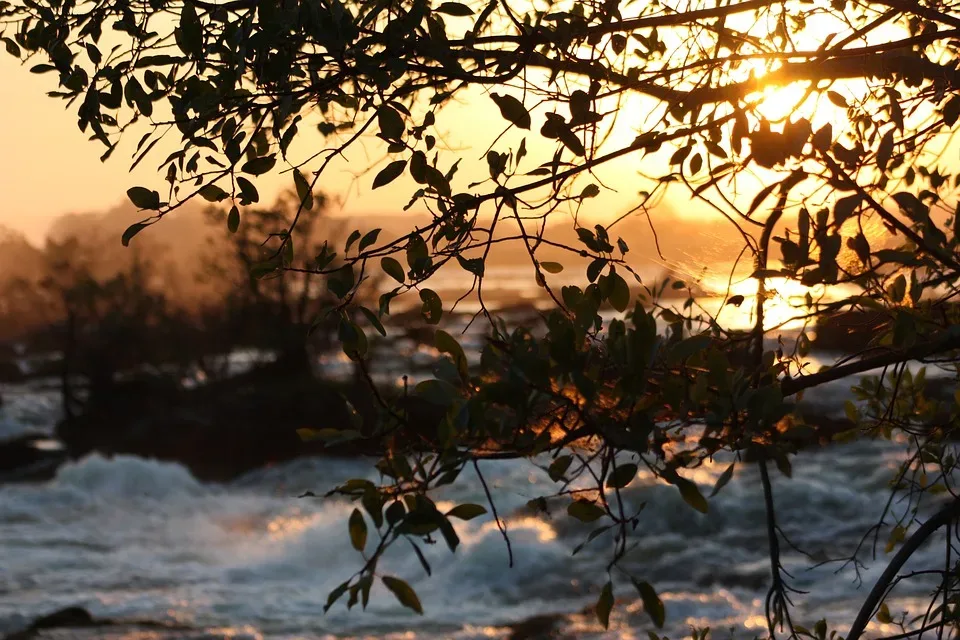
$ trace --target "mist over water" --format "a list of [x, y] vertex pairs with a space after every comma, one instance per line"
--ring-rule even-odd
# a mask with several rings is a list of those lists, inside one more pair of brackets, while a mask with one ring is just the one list
[[[59, 607], [81, 605], [98, 617], [177, 623], [196, 631], [169, 632], [164, 637], [376, 637], [455, 638], [508, 637], [507, 625], [550, 613], [566, 613], [558, 628], [576, 638], [643, 638], [652, 627], [633, 588], [621, 574], [613, 573], [617, 605], [609, 632], [600, 629], [591, 609], [605, 580], [612, 539], [605, 533], [573, 557], [572, 551], [593, 529], [565, 516], [565, 503], [555, 505], [550, 516], [534, 516], [525, 505], [529, 499], [550, 493], [554, 485], [536, 464], [522, 461], [486, 462], [480, 467], [507, 522], [514, 560], [512, 569], [501, 533], [489, 516], [455, 524], [462, 543], [453, 555], [443, 543], [420, 545], [434, 573], [428, 578], [408, 544], [397, 544], [379, 570], [405, 579], [418, 591], [426, 613], [421, 618], [400, 607], [382, 585], [375, 586], [368, 609], [347, 611], [342, 602], [323, 615], [327, 594], [362, 565], [362, 557], [350, 547], [345, 520], [354, 506], [345, 500], [296, 497], [309, 490], [319, 494], [350, 477], [375, 477], [369, 460], [303, 459], [252, 473], [226, 485], [201, 484], [179, 465], [123, 456], [110, 459], [94, 455], [64, 466], [48, 484], [0, 486], [0, 632], [10, 632]], [[628, 505], [646, 504], [623, 568], [656, 586], [667, 607], [668, 635], [681, 638], [693, 626], [710, 626], [723, 638], [731, 627], [737, 637], [763, 634], [763, 599], [770, 580], [762, 498], [757, 473], [747, 464], [711, 503], [706, 517], [684, 505], [676, 489], [641, 475], [622, 492]], [[898, 454], [893, 444], [869, 441], [831, 447], [795, 458], [793, 478], [775, 477], [779, 524], [792, 542], [819, 559], [847, 554], [879, 515]], [[824, 616], [842, 626], [849, 625], [884, 558], [862, 575], [866, 585], [858, 591], [853, 572], [832, 564], [809, 571], [810, 561], [787, 549], [786, 564], [795, 576], [794, 585], [811, 593], [798, 598], [798, 622], [809, 625]], [[485, 503], [479, 482], [466, 469], [457, 484], [437, 494], [442, 509], [464, 502]], [[689, 474], [706, 494], [730, 461], [717, 460]], [[108, 629], [95, 637], [143, 637]], [[932, 546], [915, 560], [941, 552]]]

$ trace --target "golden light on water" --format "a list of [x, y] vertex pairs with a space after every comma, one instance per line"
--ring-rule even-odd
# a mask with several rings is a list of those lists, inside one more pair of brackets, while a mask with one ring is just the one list
[[[765, 279], [766, 297], [764, 304], [764, 327], [791, 330], [803, 328], [805, 321], [807, 295], [814, 301], [832, 299], [841, 293], [842, 288], [819, 285], [808, 287], [795, 280], [784, 277], [774, 277]], [[701, 303], [707, 311], [713, 313], [725, 327], [742, 330], [752, 328], [756, 319], [756, 301], [758, 286], [757, 279], [745, 277], [728, 282], [727, 278], [716, 274], [708, 274], [702, 283], [705, 289], [718, 297], [704, 298]], [[728, 301], [742, 295], [743, 301], [737, 306]]]
[[[800, 317], [805, 313], [804, 306], [808, 295], [812, 300], [818, 300], [824, 297], [827, 288], [822, 285], [808, 287], [796, 281], [781, 277], [776, 277], [767, 280], [765, 284], [767, 292], [767, 297], [764, 303], [764, 317], [766, 326], [781, 326], [786, 329], [794, 329], [803, 326], [804, 320]], [[732, 287], [734, 294], [748, 295], [751, 289], [755, 300], [757, 287], [755, 281], [746, 281]], [[751, 314], [756, 312], [751, 309]]]
[[698, 466], [691, 469], [685, 469], [681, 475], [688, 480], [695, 482], [703, 489], [707, 490], [715, 485], [724, 471], [729, 467], [730, 461], [721, 461], [706, 459]]
[[281, 540], [301, 534], [321, 520], [321, 514], [304, 514], [297, 510], [290, 514], [276, 517], [269, 521], [266, 526], [266, 530], [270, 538], [274, 540]]
[[[550, 524], [534, 517], [525, 516], [510, 519], [509, 524], [512, 531], [523, 530], [532, 531], [536, 536], [539, 543], [547, 543], [556, 540], [557, 536], [556, 532]], [[501, 535], [497, 524], [494, 520], [484, 524], [479, 530], [478, 535], [485, 535], [492, 534]]]

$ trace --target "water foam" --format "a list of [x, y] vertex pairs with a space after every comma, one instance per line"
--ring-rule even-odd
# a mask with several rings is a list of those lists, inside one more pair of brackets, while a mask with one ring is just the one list
[[127, 455], [118, 455], [108, 458], [98, 454], [92, 454], [78, 461], [62, 466], [53, 482], [57, 488], [70, 488], [92, 494], [104, 499], [141, 499], [162, 500], [182, 496], [196, 496], [204, 494], [207, 490], [186, 468], [176, 463], [164, 462]]
[[[18, 562], [0, 569], [0, 616], [41, 613], [58, 604], [85, 604], [97, 615], [175, 620], [210, 628], [251, 626], [265, 635], [368, 634], [381, 637], [400, 629], [415, 629], [419, 637], [469, 637], [468, 627], [481, 636], [495, 626], [545, 613], [577, 611], [595, 602], [613, 540], [603, 535], [573, 558], [571, 552], [594, 528], [568, 519], [562, 499], [551, 516], [534, 519], [524, 507], [529, 498], [548, 493], [554, 487], [535, 466], [521, 460], [480, 465], [508, 528], [516, 565], [509, 569], [505, 542], [490, 515], [468, 522], [454, 522], [462, 543], [453, 555], [440, 538], [434, 545], [418, 542], [434, 573], [428, 578], [408, 543], [401, 541], [380, 563], [378, 571], [406, 579], [420, 593], [427, 615], [415, 617], [378, 583], [367, 612], [347, 611], [341, 602], [326, 615], [321, 612], [328, 592], [362, 566], [364, 558], [349, 546], [346, 518], [355, 505], [347, 500], [295, 499], [305, 489], [320, 493], [348, 477], [372, 477], [368, 460], [304, 460], [253, 473], [229, 485], [203, 485], [179, 465], [123, 456], [108, 458], [94, 455], [66, 466], [47, 486], [0, 487], [0, 546]], [[665, 596], [681, 631], [685, 621], [724, 622], [751, 618], [767, 585], [762, 499], [755, 465], [744, 464], [703, 517], [684, 505], [676, 488], [642, 475], [621, 492], [628, 506], [646, 504], [624, 565], [637, 577], [653, 581]], [[792, 481], [774, 475], [783, 529], [811, 545], [828, 546], [852, 541], [875, 516], [888, 474], [889, 444], [858, 443], [808, 454], [796, 462]], [[847, 617], [861, 596], [851, 592], [848, 575], [834, 576], [831, 567], [818, 572], [795, 572], [816, 591], [807, 609], [829, 605]], [[487, 503], [482, 489], [469, 468], [459, 482], [440, 493], [442, 509], [465, 502]], [[626, 607], [617, 622], [642, 629], [647, 618], [632, 609], [637, 595], [617, 577], [616, 592]], [[726, 462], [691, 473], [706, 494]], [[697, 595], [713, 590], [729, 596], [702, 603]]]

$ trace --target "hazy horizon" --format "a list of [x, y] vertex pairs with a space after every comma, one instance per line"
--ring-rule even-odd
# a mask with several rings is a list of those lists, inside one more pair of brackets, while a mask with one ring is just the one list
[[[64, 214], [105, 212], [126, 201], [126, 189], [138, 185], [159, 188], [163, 183], [155, 167], [165, 154], [159, 147], [131, 173], [129, 169], [133, 138], [126, 138], [109, 160], [101, 163], [102, 145], [89, 140], [77, 127], [76, 116], [61, 99], [47, 97], [46, 92], [56, 88], [53, 75], [28, 72], [34, 61], [21, 65], [11, 56], [0, 56], [0, 73], [12, 78], [16, 87], [14, 99], [0, 100], [0, 141], [5, 149], [16, 150], [0, 158], [0, 167], [6, 187], [0, 191], [0, 225], [22, 233], [33, 243], [41, 243], [55, 220]], [[358, 172], [382, 160], [382, 150], [366, 142], [355, 148], [347, 159], [335, 164], [318, 189], [342, 204], [330, 208], [333, 215], [348, 217], [380, 215], [401, 215], [412, 191], [412, 183], [402, 179], [375, 191], [370, 188], [371, 174], [355, 182]], [[637, 193], [643, 185], [637, 173], [643, 162], [657, 162], [653, 156], [620, 164], [603, 180], [614, 188], [602, 192], [582, 213], [611, 221], [636, 205]], [[688, 196], [669, 198], [659, 212], [675, 219], [718, 221], [705, 204], [691, 201]], [[474, 101], [466, 100], [449, 108], [453, 112], [447, 122], [464, 122], [489, 118], [500, 127], [502, 120], [484, 96]], [[293, 185], [289, 175], [270, 174], [257, 180], [262, 204], [270, 203], [280, 191]], [[477, 148], [481, 128], [465, 127], [446, 133], [449, 146]], [[303, 144], [316, 145], [324, 143], [317, 133]], [[485, 172], [485, 160], [481, 156], [464, 164], [481, 163]], [[533, 137], [528, 144], [543, 144]]]

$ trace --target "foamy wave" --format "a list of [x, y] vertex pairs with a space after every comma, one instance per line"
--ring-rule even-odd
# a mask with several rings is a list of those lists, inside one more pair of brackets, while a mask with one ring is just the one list
[[119, 455], [108, 458], [98, 454], [92, 454], [74, 463], [68, 464], [61, 468], [53, 482], [55, 486], [78, 489], [101, 497], [139, 499], [146, 498], [158, 500], [180, 495], [198, 496], [206, 492], [204, 486], [195, 479], [186, 468], [176, 463], [163, 462], [125, 455]]
[[[596, 601], [613, 543], [610, 534], [603, 534], [574, 557], [570, 553], [599, 523], [583, 525], [565, 515], [566, 500], [558, 500], [551, 516], [533, 518], [524, 506], [528, 499], [553, 492], [557, 486], [526, 461], [484, 462], [481, 467], [502, 516], [506, 518], [515, 564], [509, 568], [506, 545], [491, 515], [454, 524], [462, 542], [453, 555], [438, 535], [432, 544], [416, 540], [434, 574], [428, 578], [408, 542], [400, 540], [378, 564], [378, 572], [406, 579], [420, 595], [426, 616], [415, 616], [377, 583], [367, 612], [346, 609], [342, 601], [325, 616], [322, 611], [328, 593], [362, 566], [365, 559], [350, 546], [346, 519], [355, 505], [347, 500], [295, 499], [305, 489], [319, 494], [347, 477], [373, 477], [369, 460], [306, 459], [256, 472], [228, 485], [201, 485], [182, 466], [126, 456], [94, 456], [65, 466], [48, 485], [5, 487], [0, 498], [0, 546], [18, 561], [0, 569], [0, 620], [18, 611], [45, 611], [51, 603], [74, 604], [78, 593], [97, 616], [184, 620], [202, 627], [252, 626], [267, 637], [299, 636], [306, 632], [385, 636], [401, 628], [427, 638], [498, 634], [497, 626], [543, 614], [578, 611]], [[621, 493], [629, 509], [646, 503], [624, 564], [633, 576], [652, 581], [663, 594], [677, 631], [688, 622], [719, 624], [755, 616], [769, 581], [762, 494], [755, 464], [742, 464], [724, 491], [710, 501], [710, 514], [701, 516], [683, 504], [677, 488], [641, 475]], [[890, 444], [861, 442], [808, 453], [797, 461], [791, 481], [774, 472], [779, 522], [791, 538], [815, 550], [846, 544], [876, 517], [892, 462]], [[857, 605], [846, 574], [833, 576], [834, 566], [807, 573], [789, 550], [784, 560], [795, 573], [798, 587], [813, 590], [808, 611], [832, 605], [840, 618]], [[440, 491], [441, 509], [466, 502], [487, 503], [474, 473], [467, 470], [457, 484]], [[637, 607], [635, 590], [614, 574], [619, 607], [616, 621], [643, 630], [648, 619]], [[706, 495], [727, 463], [718, 461], [688, 474]], [[599, 637], [593, 616], [583, 618], [590, 624], [576, 637]], [[698, 597], [710, 590], [731, 596], [705, 602]], [[371, 528], [367, 551], [378, 541]]]

